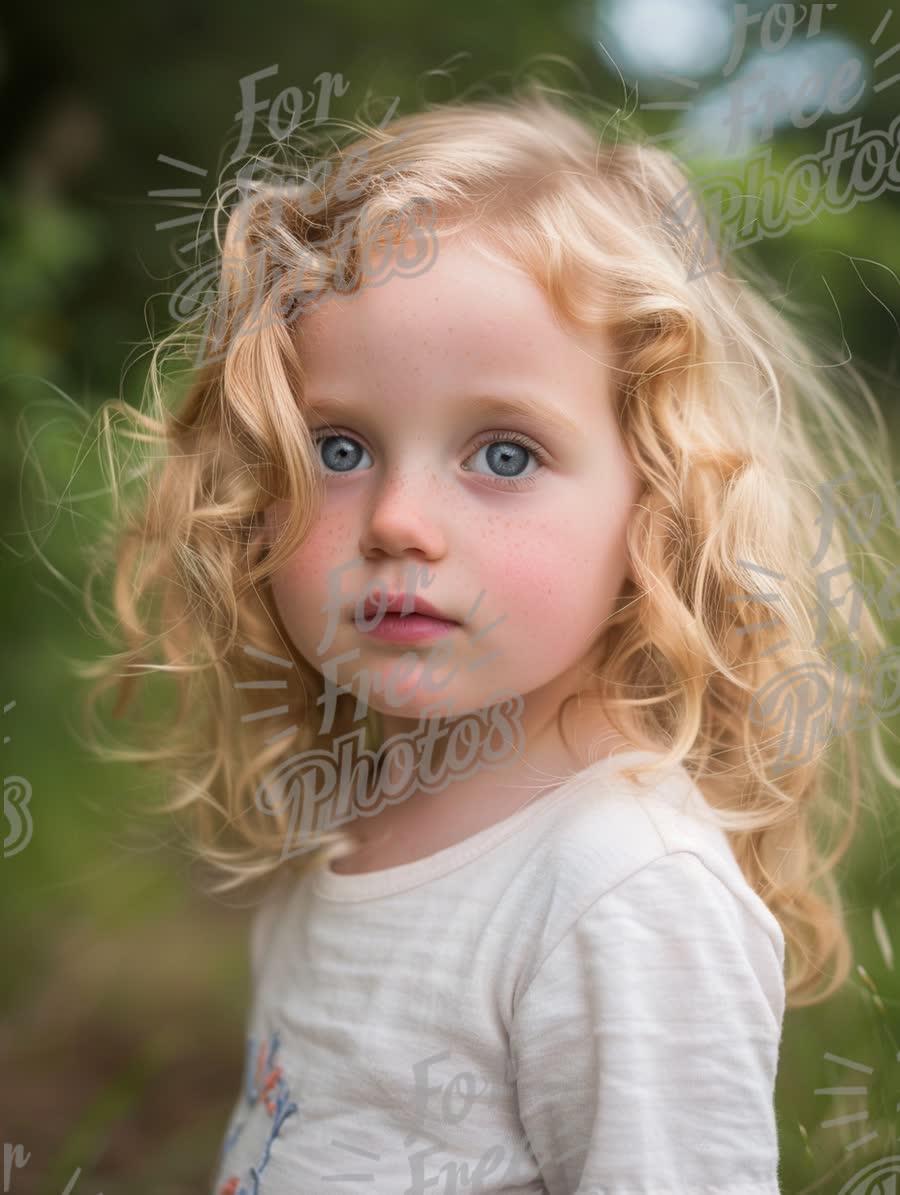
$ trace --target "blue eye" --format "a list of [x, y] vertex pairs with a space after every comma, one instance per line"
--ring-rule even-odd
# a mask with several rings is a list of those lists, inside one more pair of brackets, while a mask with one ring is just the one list
[[320, 450], [320, 460], [330, 472], [341, 473], [352, 472], [363, 456], [368, 456], [367, 452], [355, 439], [344, 433], [315, 437], [316, 443]]
[[528, 464], [528, 458], [536, 454], [525, 445], [515, 440], [497, 438], [481, 446], [471, 459], [475, 459], [484, 451], [486, 463], [493, 472], [491, 476], [510, 479], [521, 477]]
[[[502, 488], [519, 489], [529, 488], [535, 484], [537, 475], [546, 465], [547, 459], [542, 449], [528, 438], [518, 433], [491, 433], [469, 460], [474, 460], [483, 452], [490, 471], [485, 473], [466, 464], [462, 465], [465, 470], [486, 476]], [[537, 462], [534, 470], [527, 474], [523, 472], [529, 456]]]

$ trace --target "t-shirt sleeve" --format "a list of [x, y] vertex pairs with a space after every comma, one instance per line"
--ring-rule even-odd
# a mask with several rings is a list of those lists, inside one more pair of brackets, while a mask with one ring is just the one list
[[511, 1031], [511, 1048], [520, 1117], [549, 1195], [778, 1195], [778, 1149], [774, 1097], [784, 1007], [783, 938], [771, 929], [692, 851], [677, 851], [648, 863], [594, 902], [545, 958], [516, 1006]]

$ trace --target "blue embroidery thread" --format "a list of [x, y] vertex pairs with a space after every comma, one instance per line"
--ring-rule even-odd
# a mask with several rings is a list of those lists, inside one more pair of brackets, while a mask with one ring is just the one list
[[291, 1099], [290, 1088], [282, 1073], [282, 1067], [273, 1065], [281, 1041], [276, 1030], [272, 1032], [267, 1055], [265, 1043], [260, 1043], [255, 1069], [252, 1062], [256, 1053], [255, 1038], [251, 1034], [248, 1039], [245, 1066], [244, 1096], [249, 1106], [248, 1115], [227, 1137], [220, 1155], [220, 1172], [226, 1156], [240, 1137], [258, 1103], [262, 1101], [272, 1122], [259, 1165], [250, 1167], [251, 1188], [241, 1184], [238, 1175], [233, 1175], [220, 1186], [218, 1195], [259, 1195], [261, 1179], [269, 1159], [272, 1146], [286, 1120], [298, 1110], [298, 1104]]

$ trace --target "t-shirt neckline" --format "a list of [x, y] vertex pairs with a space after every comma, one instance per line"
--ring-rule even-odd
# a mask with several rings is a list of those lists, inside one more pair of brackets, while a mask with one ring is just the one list
[[619, 770], [630, 760], [660, 757], [660, 753], [646, 750], [632, 750], [612, 754], [575, 773], [552, 791], [533, 800], [500, 821], [454, 844], [416, 860], [388, 868], [353, 874], [337, 874], [327, 864], [316, 868], [313, 878], [313, 887], [318, 896], [337, 901], [360, 901], [397, 894], [444, 876], [482, 854], [527, 826], [536, 817], [553, 808], [585, 782], [607, 771]]

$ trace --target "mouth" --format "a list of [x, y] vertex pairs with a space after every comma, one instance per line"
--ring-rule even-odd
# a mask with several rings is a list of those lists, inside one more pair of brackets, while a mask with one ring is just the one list
[[389, 615], [403, 617], [419, 616], [448, 623], [457, 623], [457, 621], [434, 606], [426, 600], [414, 594], [377, 594], [367, 597], [364, 607], [364, 616], [368, 622], [380, 616]]
[[371, 637], [392, 641], [412, 642], [449, 633], [459, 628], [461, 624], [424, 599], [412, 594], [395, 594], [368, 597], [364, 605], [362, 620], [353, 616], [358, 631]]

